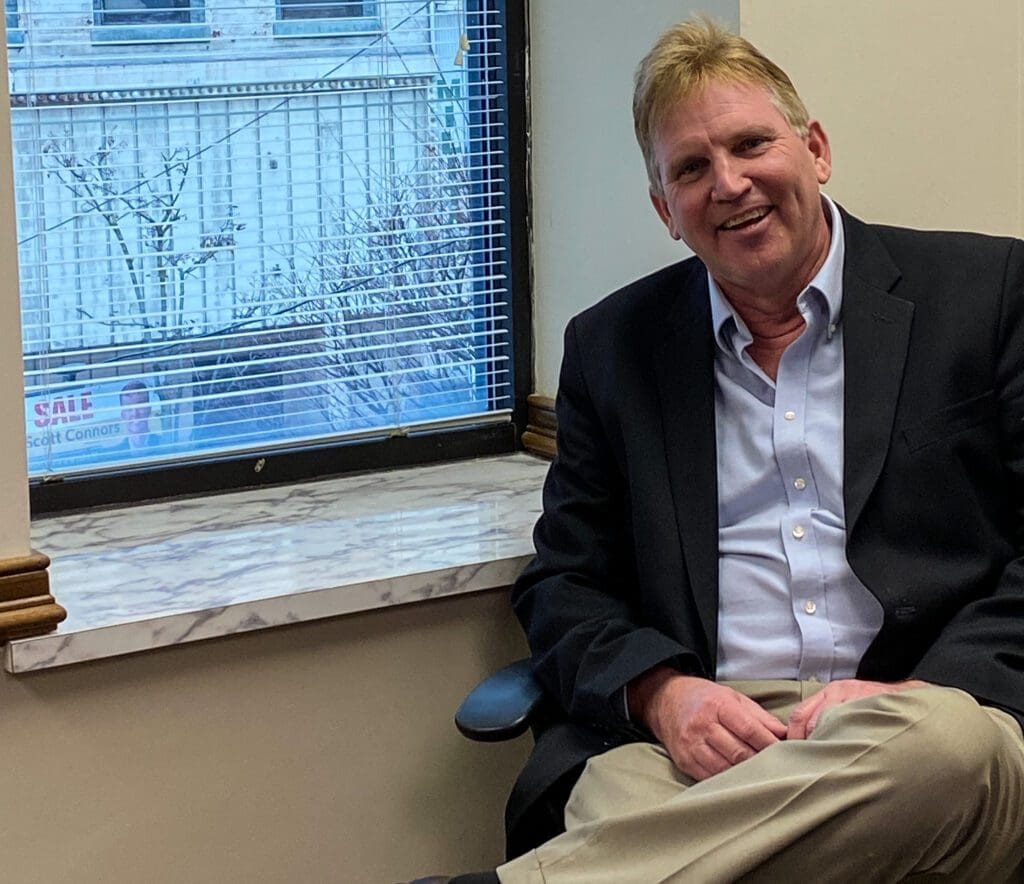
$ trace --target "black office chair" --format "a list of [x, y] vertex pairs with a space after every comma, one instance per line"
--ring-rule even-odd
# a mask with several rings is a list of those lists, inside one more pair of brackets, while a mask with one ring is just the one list
[[[455, 723], [461, 733], [470, 739], [483, 742], [495, 742], [513, 739], [530, 730], [536, 740], [548, 727], [555, 726], [562, 720], [555, 703], [545, 692], [533, 674], [530, 659], [521, 659], [510, 664], [487, 677], [470, 692], [456, 712]], [[514, 820], [506, 814], [506, 858], [511, 860], [564, 831], [564, 808], [580, 771], [575, 768], [547, 788], [544, 798], [531, 805], [529, 811]]]
[[469, 693], [455, 714], [455, 723], [461, 733], [470, 739], [483, 742], [497, 742], [516, 738], [532, 728], [535, 736], [545, 723], [548, 701], [543, 689], [533, 675], [529, 658], [516, 661], [489, 675]]

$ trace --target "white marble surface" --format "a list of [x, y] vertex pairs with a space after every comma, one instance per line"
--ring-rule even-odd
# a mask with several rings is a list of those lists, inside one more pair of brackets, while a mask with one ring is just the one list
[[51, 557], [51, 591], [69, 615], [53, 634], [9, 642], [4, 655], [7, 672], [24, 672], [425, 599], [509, 585], [532, 555], [531, 531], [541, 508], [540, 489], [548, 463], [524, 453], [168, 502], [43, 518], [33, 522], [33, 547]]

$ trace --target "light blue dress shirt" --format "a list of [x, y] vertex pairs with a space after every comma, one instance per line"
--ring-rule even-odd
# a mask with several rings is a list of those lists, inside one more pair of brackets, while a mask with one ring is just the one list
[[796, 302], [807, 326], [783, 353], [775, 382], [759, 368], [746, 350], [753, 340], [749, 330], [709, 275], [711, 306], [716, 342], [715, 365], [719, 532], [719, 595], [717, 680], [775, 678], [829, 681], [853, 676], [863, 654], [882, 626], [882, 606], [852, 572], [845, 555], [846, 529], [843, 496], [843, 395], [842, 276], [845, 248], [841, 218], [831, 199], [822, 199], [831, 216], [831, 243], [826, 262]]

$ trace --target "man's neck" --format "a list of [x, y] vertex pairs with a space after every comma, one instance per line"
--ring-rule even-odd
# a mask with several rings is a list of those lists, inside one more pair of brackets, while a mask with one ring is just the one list
[[796, 297], [784, 304], [777, 305], [776, 309], [765, 309], [759, 306], [745, 305], [732, 302], [734, 307], [746, 325], [753, 339], [747, 351], [756, 364], [774, 381], [777, 376], [778, 368], [783, 354], [787, 347], [801, 335], [805, 326], [805, 320], [797, 308]]

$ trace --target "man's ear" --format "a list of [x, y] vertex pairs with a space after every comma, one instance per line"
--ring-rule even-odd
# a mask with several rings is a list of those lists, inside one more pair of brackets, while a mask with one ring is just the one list
[[832, 168], [830, 143], [827, 135], [820, 122], [816, 120], [811, 120], [808, 125], [807, 145], [812, 155], [817, 177], [818, 183], [823, 185], [830, 179]]
[[675, 227], [666, 199], [651, 188], [648, 195], [655, 210], [668, 230], [672, 238], [679, 241], [682, 237]]

